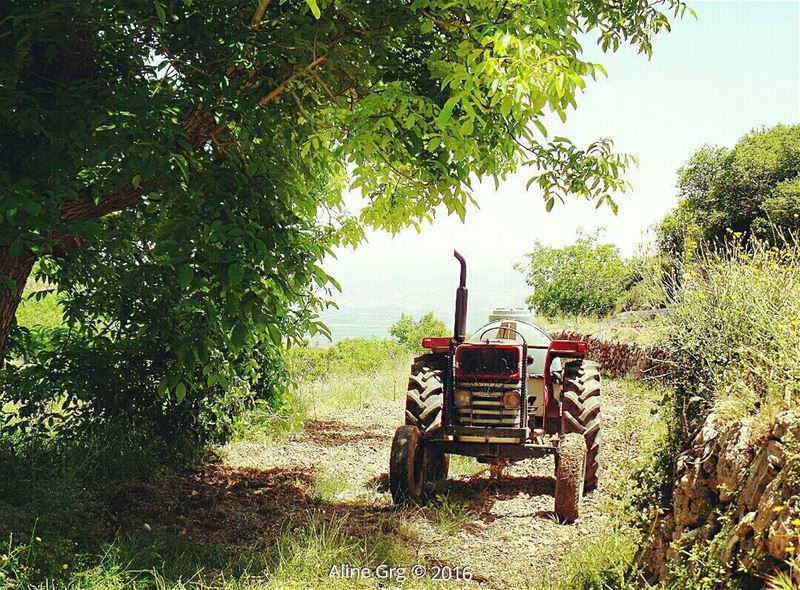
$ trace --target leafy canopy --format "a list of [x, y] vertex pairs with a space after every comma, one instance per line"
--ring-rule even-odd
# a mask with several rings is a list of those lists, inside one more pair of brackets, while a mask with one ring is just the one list
[[[0, 275], [6, 273], [0, 311], [15, 308], [11, 259], [43, 258], [40, 274], [57, 285], [69, 331], [50, 351], [21, 351], [33, 372], [57, 365], [59, 378], [38, 376], [55, 390], [90, 401], [106, 395], [69, 361], [69, 351], [89, 351], [99, 365], [138, 375], [114, 399], [152, 399], [161, 412], [190, 395], [211, 400], [240, 380], [264, 380], [255, 352], [326, 331], [317, 314], [338, 286], [319, 264], [337, 246], [359, 244], [366, 226], [394, 231], [430, 220], [439, 206], [464, 218], [473, 179], [491, 177], [497, 182], [522, 165], [529, 165], [548, 206], [570, 193], [614, 206], [612, 193], [625, 187], [621, 174], [631, 158], [613, 153], [608, 139], [581, 148], [562, 137], [548, 138], [541, 119], [551, 111], [564, 119], [580, 93], [604, 68], [584, 59], [579, 38], [589, 32], [609, 51], [627, 42], [649, 56], [652, 37], [687, 9], [680, 0], [529, 0], [449, 2], [429, 0], [367, 2], [362, 0], [206, 0], [56, 0], [3, 4], [0, 15], [0, 98], [5, 106], [0, 115]], [[364, 196], [361, 210], [347, 211], [340, 196], [347, 182]]]
[[724, 242], [729, 231], [736, 232], [748, 238], [754, 237], [781, 245], [783, 241], [779, 233], [800, 230], [800, 125], [779, 125], [772, 128], [753, 131], [740, 139], [733, 148], [706, 146], [698, 150], [678, 173], [678, 189], [681, 200], [677, 208], [665, 217], [657, 229], [659, 245], [662, 252], [672, 255], [694, 250], [699, 242], [718, 243]]
[[534, 290], [527, 300], [528, 304], [539, 313], [552, 317], [560, 315], [605, 315], [614, 310], [623, 294], [632, 282], [629, 266], [621, 257], [616, 246], [606, 243], [602, 245], [594, 235], [581, 236], [573, 243], [563, 247], [550, 247], [537, 242], [524, 263], [517, 265], [517, 269], [524, 273], [528, 284]]

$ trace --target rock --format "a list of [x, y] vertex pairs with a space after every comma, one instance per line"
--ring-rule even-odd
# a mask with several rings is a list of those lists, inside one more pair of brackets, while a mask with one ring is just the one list
[[738, 499], [738, 504], [748, 511], [756, 510], [768, 485], [775, 480], [785, 460], [783, 444], [776, 440], [769, 440], [766, 445], [760, 450], [752, 463], [751, 471], [745, 482]]
[[700, 524], [712, 509], [710, 490], [707, 479], [700, 466], [694, 466], [677, 481], [673, 495], [673, 509], [675, 524], [679, 527], [691, 527]]
[[761, 588], [763, 576], [779, 569], [787, 570], [786, 561], [800, 548], [800, 514], [800, 468], [797, 464], [800, 453], [800, 411], [787, 411], [776, 416], [769, 435], [757, 444], [751, 445], [752, 419], [724, 426], [713, 414], [707, 416], [687, 450], [676, 457], [671, 511], [653, 526], [652, 540], [640, 553], [650, 584], [668, 579], [670, 565], [682, 559], [680, 550], [690, 547], [708, 547], [710, 557], [727, 568], [730, 576], [743, 588]]
[[719, 437], [716, 444], [717, 448], [716, 452], [717, 456], [716, 469], [711, 486], [719, 498], [720, 502], [727, 503], [733, 500], [735, 492], [740, 489], [748, 468], [753, 459], [753, 452], [749, 444], [750, 420], [739, 424], [735, 424], [727, 428]]
[[692, 448], [678, 456], [676, 464], [676, 472], [677, 478], [673, 494], [673, 511], [675, 523], [678, 527], [689, 527], [699, 525], [708, 515], [713, 507], [716, 494], [712, 494], [710, 478], [714, 471], [715, 462], [711, 465], [706, 464], [715, 456], [716, 441], [719, 435], [716, 416], [712, 413], [707, 418], [692, 442]]

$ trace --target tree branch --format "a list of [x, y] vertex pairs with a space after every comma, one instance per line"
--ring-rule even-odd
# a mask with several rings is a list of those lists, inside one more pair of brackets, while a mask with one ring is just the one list
[[267, 8], [269, 4], [270, 0], [258, 0], [258, 4], [250, 24], [251, 28], [255, 28], [259, 26]]
[[[118, 192], [103, 198], [97, 204], [92, 197], [81, 198], [65, 203], [61, 208], [61, 216], [63, 221], [68, 222], [100, 218], [108, 214], [128, 208], [137, 202], [143, 194], [157, 188], [161, 183], [160, 179], [156, 178], [137, 188], [127, 185]], [[192, 146], [198, 150], [210, 140], [227, 127], [227, 122], [217, 124], [212, 114], [206, 111], [195, 110], [184, 122], [183, 129]], [[309, 73], [326, 62], [328, 57], [324, 55], [315, 59], [301, 70], [295, 72], [288, 76], [277, 86], [260, 100], [258, 105], [263, 108], [281, 95], [293, 81]]]
[[271, 102], [286, 90], [288, 85], [295, 80], [327, 62], [328, 56], [324, 55], [317, 58], [307, 65], [303, 70], [294, 73], [286, 78], [274, 89], [262, 98], [259, 102], [259, 106], [265, 106]]

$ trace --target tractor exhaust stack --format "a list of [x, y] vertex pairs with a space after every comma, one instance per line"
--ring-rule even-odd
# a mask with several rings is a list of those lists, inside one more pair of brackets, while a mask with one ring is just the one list
[[466, 338], [466, 327], [467, 311], [468, 291], [466, 287], [466, 262], [464, 258], [458, 251], [454, 250], [454, 257], [460, 262], [460, 279], [459, 286], [456, 292], [455, 315], [453, 339], [457, 342], [462, 343]]

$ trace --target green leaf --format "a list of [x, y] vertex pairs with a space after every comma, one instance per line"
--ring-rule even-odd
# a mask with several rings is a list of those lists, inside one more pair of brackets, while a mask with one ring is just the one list
[[316, 0], [306, 0], [307, 3], [312, 13], [317, 20], [321, 17], [321, 12]]
[[177, 280], [179, 285], [183, 288], [187, 288], [192, 282], [194, 275], [194, 271], [190, 265], [184, 265], [179, 268], [177, 272]]
[[244, 270], [242, 266], [238, 263], [232, 263], [228, 268], [228, 282], [229, 286], [234, 287], [238, 285], [242, 280], [244, 276]]
[[166, 24], [166, 14], [165, 10], [163, 6], [160, 2], [155, 2], [155, 9], [158, 17], [162, 24]]
[[554, 205], [554, 199], [555, 198], [551, 197], [547, 199], [545, 207], [547, 212], [549, 212], [553, 209]]
[[141, 175], [136, 174], [133, 178], [131, 182], [131, 186], [136, 189], [138, 189], [141, 183]]
[[184, 382], [182, 381], [177, 384], [175, 391], [175, 395], [177, 403], [181, 404], [185, 398], [187, 392], [187, 388]]
[[452, 117], [453, 110], [455, 106], [460, 100], [460, 95], [456, 95], [448, 99], [445, 103], [437, 119], [437, 125], [441, 130], [445, 127]]
[[273, 343], [277, 346], [281, 346], [282, 342], [282, 335], [278, 327], [273, 324], [269, 324], [267, 327], [270, 338]]
[[205, 364], [209, 362], [210, 356], [209, 350], [207, 345], [205, 341], [200, 341], [196, 349], [197, 356], [201, 363]]
[[249, 333], [248, 327], [242, 322], [238, 322], [234, 327], [231, 335], [231, 339], [232, 343], [236, 346], [242, 346], [244, 343]]

